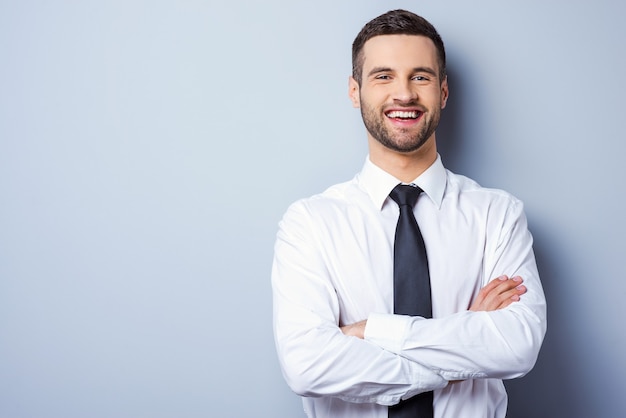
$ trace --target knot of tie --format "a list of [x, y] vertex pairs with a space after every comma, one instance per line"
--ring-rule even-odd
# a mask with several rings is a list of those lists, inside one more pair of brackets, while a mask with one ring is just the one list
[[389, 195], [399, 206], [403, 206], [407, 205], [413, 208], [422, 189], [416, 186], [399, 184], [391, 191]]

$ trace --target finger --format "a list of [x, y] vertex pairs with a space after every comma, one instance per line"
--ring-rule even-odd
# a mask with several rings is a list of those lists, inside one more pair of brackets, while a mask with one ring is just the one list
[[521, 277], [517, 276], [511, 279], [501, 279], [499, 278], [493, 281], [494, 285], [490, 288], [486, 287], [485, 290], [488, 290], [480, 304], [481, 308], [487, 310], [493, 310], [500, 309], [504, 305], [510, 304], [509, 298], [517, 294], [516, 287], [520, 286], [522, 281]]
[[497, 287], [505, 283], [509, 280], [508, 276], [504, 275], [492, 280], [485, 287], [481, 288], [477, 296], [476, 301], [480, 303], [486, 299]]
[[522, 284], [523, 280], [521, 277], [518, 276], [499, 282], [496, 287], [492, 289], [486, 297], [494, 297], [498, 298], [501, 295], [513, 289]]
[[514, 288], [521, 283], [521, 278], [512, 278], [510, 279], [506, 276], [502, 276], [499, 278], [494, 280], [487, 285], [483, 289], [485, 293], [484, 296], [485, 300], [493, 300], [499, 297], [503, 293], [508, 291]]
[[523, 285], [519, 285], [514, 288], [505, 292], [500, 295], [500, 304], [497, 309], [500, 309], [510, 305], [511, 304], [520, 300], [521, 300], [521, 296], [527, 292], [527, 287]]
[[498, 279], [499, 280], [494, 290], [497, 289], [501, 292], [505, 291], [522, 283], [523, 279], [519, 276], [516, 276], [511, 278], [507, 278], [506, 280], [502, 280]]
[[475, 311], [490, 311], [502, 308], [517, 300], [520, 295], [520, 290], [515, 290], [524, 281], [519, 275], [511, 278], [505, 275], [503, 275], [491, 281], [479, 291], [476, 298], [468, 310]]
[[502, 275], [492, 280], [481, 290], [484, 290], [488, 292], [504, 284], [509, 280], [510, 280], [508, 276], [506, 275]]

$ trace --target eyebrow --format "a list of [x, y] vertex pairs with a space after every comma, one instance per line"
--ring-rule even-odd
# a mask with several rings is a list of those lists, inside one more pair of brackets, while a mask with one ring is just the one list
[[[429, 67], [416, 67], [411, 71], [414, 73], [425, 73], [429, 74], [433, 76], [437, 76], [438, 75], [436, 71]], [[391, 68], [387, 67], [375, 67], [368, 73], [368, 77], [372, 76], [376, 74], [389, 72], [393, 72], [395, 71]]]

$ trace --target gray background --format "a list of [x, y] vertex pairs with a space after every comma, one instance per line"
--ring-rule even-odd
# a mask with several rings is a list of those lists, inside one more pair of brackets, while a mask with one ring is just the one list
[[200, 1], [0, 1], [0, 417], [302, 417], [300, 402], [282, 381], [273, 346], [269, 276], [276, 225], [289, 203], [351, 177], [359, 170], [367, 152], [359, 114], [347, 100], [351, 40], [366, 21], [391, 8], [404, 7], [426, 16], [439, 29], [448, 47], [451, 96], [438, 137], [445, 164], [487, 186], [506, 189], [525, 201], [549, 306], [549, 330], [536, 368], [525, 378], [507, 383], [510, 393], [510, 417], [623, 417], [625, 413], [626, 289], [623, 278], [625, 222], [624, 179], [626, 72], [624, 6], [615, 1], [435, 1], [204, 2]]

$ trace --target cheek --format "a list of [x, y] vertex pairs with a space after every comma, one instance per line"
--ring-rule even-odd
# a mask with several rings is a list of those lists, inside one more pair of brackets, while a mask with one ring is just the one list
[[424, 92], [421, 97], [422, 103], [426, 104], [432, 108], [438, 108], [442, 109], [445, 107], [447, 98], [445, 94], [440, 90], [436, 90], [432, 91]]
[[383, 107], [385, 103], [384, 96], [375, 94], [371, 91], [367, 92], [363, 92], [361, 89], [360, 96], [360, 102], [361, 106], [365, 106], [371, 109], [378, 109]]

